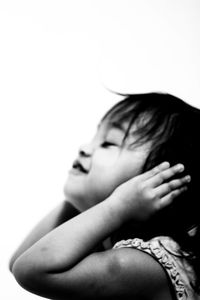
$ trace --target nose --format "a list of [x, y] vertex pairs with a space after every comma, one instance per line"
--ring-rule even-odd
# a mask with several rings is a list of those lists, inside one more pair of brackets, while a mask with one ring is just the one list
[[88, 143], [81, 145], [81, 147], [79, 149], [79, 155], [82, 156], [87, 157], [91, 156], [93, 152], [93, 148], [92, 143]]

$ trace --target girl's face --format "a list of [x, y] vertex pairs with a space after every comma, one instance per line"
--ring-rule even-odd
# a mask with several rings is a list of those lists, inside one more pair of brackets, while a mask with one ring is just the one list
[[79, 154], [70, 171], [64, 188], [66, 199], [72, 203], [78, 210], [83, 211], [104, 200], [115, 190], [117, 186], [140, 173], [150, 150], [150, 144], [137, 145], [131, 148], [129, 146], [130, 142], [133, 142], [134, 136], [128, 137], [124, 145], [122, 143], [127, 125], [129, 124], [123, 124], [123, 128], [120, 128], [114, 124], [112, 124], [105, 120], [100, 125], [94, 138], [87, 144], [80, 148]]

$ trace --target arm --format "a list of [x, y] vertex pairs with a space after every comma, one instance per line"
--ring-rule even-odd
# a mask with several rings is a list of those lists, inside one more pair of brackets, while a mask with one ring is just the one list
[[[101, 287], [104, 286], [106, 290], [103, 296], [105, 299], [108, 295], [115, 296], [114, 286], [121, 286], [124, 296], [128, 293], [127, 287], [123, 280], [123, 273], [126, 268], [121, 268], [121, 264], [117, 254], [118, 251], [111, 250], [100, 253], [96, 253], [90, 254], [92, 249], [101, 241], [118, 229], [127, 221], [132, 220], [136, 222], [143, 222], [146, 220], [159, 209], [167, 205], [178, 195], [185, 190], [186, 178], [177, 180], [173, 180], [168, 183], [163, 183], [164, 180], [168, 179], [180, 171], [175, 167], [170, 168], [161, 166], [132, 179], [118, 187], [109, 198], [99, 204], [61, 225], [46, 235], [21, 255], [16, 261], [13, 267], [13, 272], [18, 282], [27, 289], [42, 296], [54, 299], [64, 299], [68, 297], [70, 299], [81, 299], [84, 295], [88, 297], [94, 297], [97, 292], [101, 292]], [[81, 292], [77, 291], [78, 284], [82, 285]], [[137, 283], [133, 286], [136, 290]], [[113, 276], [116, 272], [119, 276]]]
[[10, 259], [9, 266], [10, 271], [12, 271], [12, 269], [13, 265], [17, 258], [40, 239], [55, 228], [61, 224], [72, 218], [78, 214], [79, 212], [75, 209], [71, 203], [66, 201], [63, 201], [55, 208], [45, 217], [36, 225], [17, 249]]

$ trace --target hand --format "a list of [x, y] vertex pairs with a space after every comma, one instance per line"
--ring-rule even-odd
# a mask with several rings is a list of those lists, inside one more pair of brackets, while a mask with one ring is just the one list
[[181, 178], [169, 180], [175, 175], [176, 175], [184, 170], [184, 166], [182, 164], [178, 164], [172, 167], [171, 168], [169, 162], [165, 162], [152, 169], [131, 179], [117, 187], [113, 193], [113, 200], [112, 204], [118, 207], [119, 216], [124, 221], [128, 221], [133, 220], [141, 222], [141, 221], [145, 221], [151, 217], [154, 214], [168, 205], [172, 203], [173, 199], [182, 193], [187, 190], [187, 185], [192, 178], [188, 175]]

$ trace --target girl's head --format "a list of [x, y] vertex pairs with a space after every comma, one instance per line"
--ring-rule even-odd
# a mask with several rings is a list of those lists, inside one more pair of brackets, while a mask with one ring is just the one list
[[165, 210], [165, 215], [170, 216], [171, 224], [178, 218], [181, 227], [183, 223], [188, 229], [192, 225], [197, 216], [195, 216], [196, 210], [196, 203], [195, 199], [198, 185], [197, 176], [199, 161], [199, 149], [196, 135], [199, 125], [199, 110], [193, 107], [181, 100], [169, 94], [155, 93], [147, 93], [149, 94], [125, 95], [125, 99], [121, 101], [109, 110], [101, 120], [97, 133], [91, 142], [80, 149], [78, 161], [79, 160], [85, 168], [87, 172], [81, 172], [75, 175], [73, 171], [69, 176], [65, 188], [66, 195], [75, 199], [81, 210], [87, 208], [99, 202], [108, 197], [119, 184], [140, 173], [147, 170], [164, 161], [169, 161], [171, 165], [182, 162], [185, 166], [186, 173], [191, 175], [192, 179], [188, 192], [181, 196], [174, 202], [173, 207]]
[[[68, 179], [65, 185], [65, 195], [76, 207], [78, 209], [82, 211], [104, 200], [114, 191], [117, 186], [140, 173], [149, 152], [150, 146], [150, 142], [130, 148], [130, 140], [128, 136], [124, 139], [128, 124], [128, 122], [114, 123], [108, 118], [104, 118], [99, 125], [96, 134], [90, 142], [81, 146], [78, 157], [69, 173]], [[135, 137], [131, 137], [131, 141], [136, 138]]]

